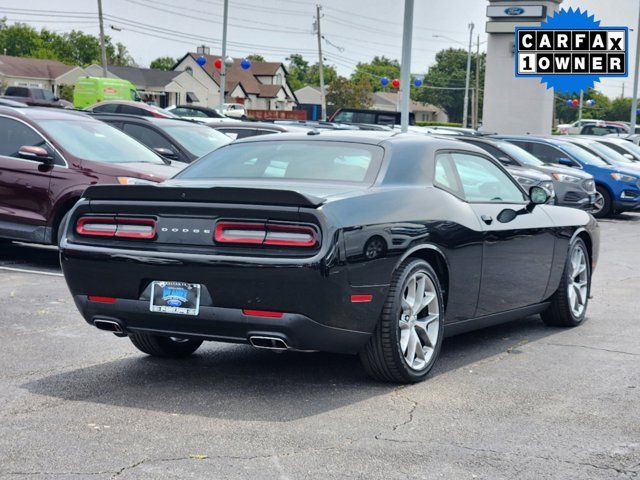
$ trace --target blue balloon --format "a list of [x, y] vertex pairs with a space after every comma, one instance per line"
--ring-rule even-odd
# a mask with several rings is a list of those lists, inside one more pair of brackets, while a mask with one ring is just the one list
[[414, 81], [414, 86], [417, 87], [421, 87], [423, 83], [423, 81], [421, 79], [417, 78]]
[[572, 100], [570, 99], [566, 101], [566, 105], [570, 107], [574, 105], [572, 105]]
[[383, 86], [387, 86], [389, 83], [389, 78], [387, 77], [382, 77], [380, 80], [381, 85]]
[[640, 116], [640, 108], [638, 108], [636, 112], [638, 116], [639, 114]]
[[243, 60], [242, 58], [241, 65], [240, 63], [242, 69], [247, 70], [251, 67], [251, 62], [249, 59], [245, 58]]
[[196, 60], [196, 63], [197, 61], [198, 65], [203, 66], [205, 65], [207, 60], [206, 59], [204, 56], [199, 56]]

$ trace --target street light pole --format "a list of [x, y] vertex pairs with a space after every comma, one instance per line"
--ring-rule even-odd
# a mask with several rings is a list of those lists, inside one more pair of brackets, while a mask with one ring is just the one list
[[464, 99], [463, 113], [462, 126], [467, 127], [468, 106], [469, 100], [470, 75], [471, 69], [471, 65], [472, 45], [474, 25], [473, 23], [468, 24], [469, 30], [469, 42], [467, 64], [466, 77], [466, 81]]
[[326, 122], [326, 98], [324, 80], [324, 73], [323, 60], [322, 45], [321, 22], [321, 10], [322, 8], [320, 4], [317, 4], [316, 7], [316, 24], [315, 24], [317, 36], [318, 49], [319, 59], [318, 63], [319, 67], [319, 80], [320, 84], [321, 106], [321, 120]]
[[480, 51], [480, 35], [478, 35], [477, 39], [476, 58], [475, 93], [473, 105], [472, 128], [477, 129], [479, 118], [479, 99], [480, 93], [479, 89], [480, 87], [480, 70], [481, 66]]
[[103, 18], [102, 4], [102, 0], [98, 0], [99, 29], [100, 44], [101, 52], [101, 60], [103, 73], [103, 77], [108, 77], [107, 62], [106, 50], [104, 29]]
[[405, 133], [408, 131], [409, 119], [410, 91], [410, 78], [411, 62], [412, 40], [414, 0], [405, 0], [404, 13], [403, 38], [402, 45], [401, 72], [401, 86], [400, 90], [401, 100], [401, 132]]
[[638, 27], [636, 31], [637, 38], [635, 63], [634, 76], [633, 97], [631, 110], [630, 129], [630, 134], [634, 134], [636, 125], [638, 100], [638, 87], [640, 71], [640, 12], [639, 10], [638, 19]]
[[226, 60], [227, 56], [226, 52], [227, 44], [227, 37], [228, 15], [228, 4], [229, 0], [224, 0], [223, 23], [222, 53], [220, 75], [220, 100], [219, 105], [220, 113], [223, 114], [224, 112], [225, 95], [226, 85]]

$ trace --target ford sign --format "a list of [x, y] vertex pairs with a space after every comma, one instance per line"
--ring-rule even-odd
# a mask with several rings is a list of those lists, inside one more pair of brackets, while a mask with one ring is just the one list
[[518, 7], [509, 7], [504, 10], [504, 13], [509, 16], [518, 16], [522, 15], [525, 11], [524, 8]]

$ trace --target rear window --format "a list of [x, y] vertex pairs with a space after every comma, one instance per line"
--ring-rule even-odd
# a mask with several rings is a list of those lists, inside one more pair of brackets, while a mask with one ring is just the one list
[[384, 151], [380, 146], [341, 142], [301, 141], [265, 141], [257, 142], [232, 144], [208, 154], [182, 171], [176, 178], [185, 179], [242, 179], [297, 180], [318, 182], [373, 183], [379, 169]]

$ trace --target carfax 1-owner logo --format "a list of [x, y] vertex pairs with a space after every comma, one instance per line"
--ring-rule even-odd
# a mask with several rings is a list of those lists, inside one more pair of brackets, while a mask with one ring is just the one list
[[515, 45], [516, 77], [540, 77], [541, 81], [558, 93], [571, 93], [590, 88], [603, 77], [628, 77], [628, 28], [603, 26], [585, 11], [569, 9], [561, 10], [537, 27], [515, 27]]

